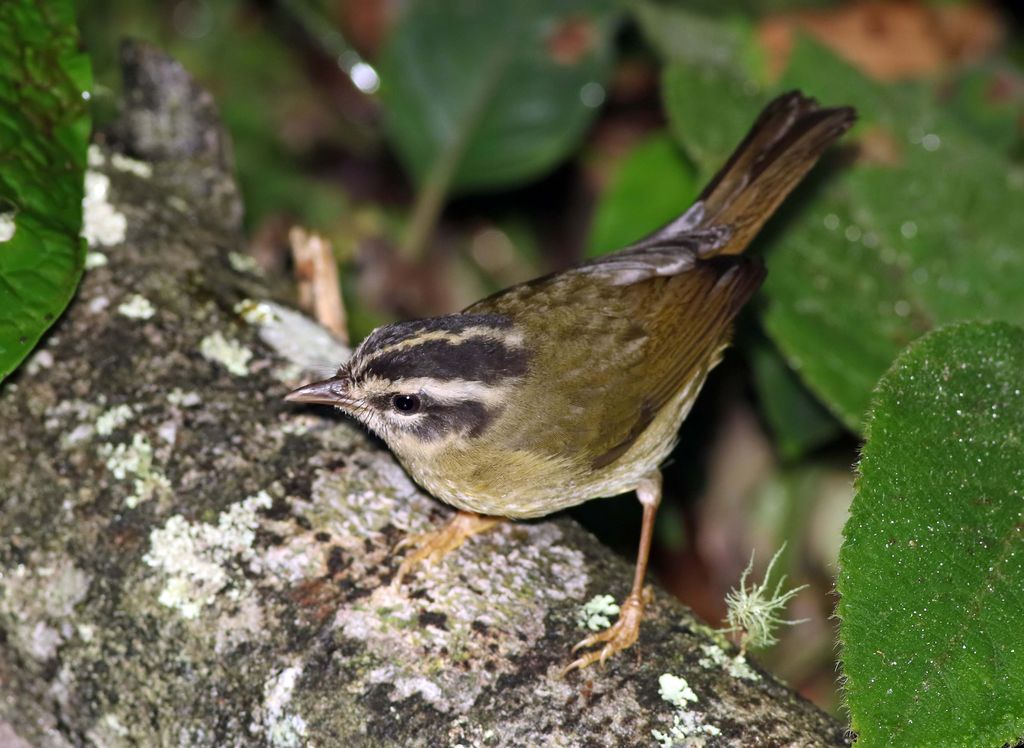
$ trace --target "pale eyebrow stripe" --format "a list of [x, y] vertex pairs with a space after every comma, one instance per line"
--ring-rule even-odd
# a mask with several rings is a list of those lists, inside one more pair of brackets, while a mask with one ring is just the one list
[[442, 380], [430, 377], [405, 378], [393, 382], [375, 377], [371, 377], [361, 383], [361, 389], [369, 396], [395, 393], [400, 394], [423, 394], [440, 404], [451, 404], [473, 399], [490, 407], [501, 405], [505, 400], [509, 387], [502, 385], [490, 385], [479, 381], [459, 379]]

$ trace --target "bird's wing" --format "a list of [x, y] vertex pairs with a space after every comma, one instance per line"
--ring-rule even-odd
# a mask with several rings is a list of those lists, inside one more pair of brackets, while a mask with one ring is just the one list
[[[702, 260], [691, 256], [691, 266], [676, 275], [651, 275], [636, 281], [618, 273], [570, 272], [519, 286], [468, 308], [467, 312], [505, 314], [526, 334], [532, 357], [528, 376], [516, 405], [522, 412], [522, 444], [510, 443], [514, 448], [530, 449], [541, 443], [548, 456], [587, 467], [604, 467], [623, 454], [667, 403], [694, 379], [702, 378], [728, 340], [732, 320], [763, 280], [764, 271], [760, 261], [730, 256]], [[537, 440], [535, 430], [542, 430], [544, 437]]]

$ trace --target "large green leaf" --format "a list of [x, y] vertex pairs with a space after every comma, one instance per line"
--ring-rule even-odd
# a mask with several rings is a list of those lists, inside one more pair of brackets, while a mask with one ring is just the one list
[[619, 166], [609, 185], [599, 201], [588, 245], [587, 256], [594, 257], [621, 248], [674, 219], [686, 210], [698, 194], [694, 170], [672, 138], [667, 133], [657, 132], [636, 145]]
[[1024, 197], [1024, 180], [1002, 151], [975, 137], [923, 87], [885, 87], [874, 84], [818, 46], [806, 43], [797, 46], [787, 82], [827, 93], [830, 102], [854, 104], [861, 111], [863, 139], [884, 154], [873, 163], [861, 163], [830, 180], [769, 252], [772, 272], [765, 288], [771, 304], [764, 320], [769, 331], [812, 386], [854, 427], [860, 422], [876, 380], [907, 343], [932, 327], [955, 320], [998, 319], [1024, 323], [1024, 294], [1020, 294], [1020, 279], [1024, 277], [1024, 213], [1018, 209]]
[[520, 2], [475, 2], [468, 0], [413, 0], [397, 23], [378, 62], [388, 133], [406, 166], [420, 182], [442, 183], [456, 193], [523, 182], [553, 167], [578, 144], [602, 99], [611, 64], [611, 38], [617, 14], [618, 0], [570, 0], [558, 3], [535, 0]]
[[91, 123], [83, 93], [90, 90], [91, 76], [88, 58], [79, 53], [74, 14], [70, 0], [6, 0], [0, 3], [0, 223], [0, 254], [0, 382], [22, 361], [67, 305], [82, 274], [85, 250], [84, 243], [79, 237], [82, 215], [83, 178]]
[[[923, 86], [886, 86], [870, 81], [818, 45], [802, 39], [797, 45], [781, 88], [799, 88], [832, 104], [852, 104], [859, 109], [862, 124], [857, 128], [867, 154], [853, 167], [829, 175], [827, 159], [769, 229], [767, 239], [760, 241], [768, 263], [766, 328], [792, 365], [819, 396], [850, 428], [859, 428], [874, 385], [904, 345], [938, 324], [965, 319], [1001, 319], [1024, 323], [1024, 296], [1019, 290], [1024, 271], [1024, 212], [1017, 209], [1024, 198], [1024, 177], [994, 142], [980, 139], [962, 118], [940, 106], [931, 90]], [[768, 95], [753, 93], [757, 85], [736, 80], [734, 72], [676, 63], [667, 77], [666, 101], [675, 131], [689, 154], [709, 173], [722, 162], [724, 135], [738, 137], [736, 121], [751, 122]]]
[[1024, 738], [1024, 628], [1019, 620], [1024, 598], [1024, 330], [1008, 323], [963, 323], [932, 332], [908, 348], [879, 383], [868, 424], [858, 486], [840, 557], [840, 627], [848, 703], [859, 745], [1000, 746]]
[[662, 94], [670, 119], [671, 131], [697, 166], [703, 182], [709, 180], [723, 165], [749, 129], [756, 114], [767, 100], [760, 88], [729, 70], [711, 66], [677, 63], [667, 66], [663, 77]]
[[756, 23], [739, 3], [724, 3], [719, 0], [708, 0], [702, 3], [690, 1], [685, 4], [660, 0], [640, 0], [633, 5], [634, 15], [645, 35], [657, 52], [666, 60], [725, 71], [737, 77], [758, 78], [764, 68], [762, 51], [753, 41]]

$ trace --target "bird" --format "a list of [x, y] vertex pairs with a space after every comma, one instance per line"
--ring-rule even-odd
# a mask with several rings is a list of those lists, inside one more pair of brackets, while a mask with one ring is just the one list
[[764, 223], [831, 144], [853, 125], [857, 114], [852, 107], [825, 107], [796, 90], [770, 101], [728, 160], [687, 210], [665, 226], [614, 253], [502, 290], [456, 313], [384, 325], [368, 335], [332, 376], [286, 394], [288, 402], [332, 404], [380, 436], [414, 480], [436, 497], [459, 510], [447, 526], [404, 541], [414, 550], [403, 560], [394, 579], [397, 585], [421, 563], [436, 561], [471, 537], [504, 520], [537, 518], [597, 498], [635, 492], [643, 511], [642, 526], [632, 587], [613, 626], [586, 637], [572, 651], [585, 651], [562, 670], [563, 675], [614, 655], [636, 643], [649, 592], [644, 585], [656, 512], [662, 496], [661, 467], [676, 445], [678, 429], [730, 341], [734, 319], [761, 284], [766, 272], [762, 260], [742, 254]]

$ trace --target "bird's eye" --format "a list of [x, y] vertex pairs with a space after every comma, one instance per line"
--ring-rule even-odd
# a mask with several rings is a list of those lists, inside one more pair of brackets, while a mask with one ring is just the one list
[[400, 394], [393, 397], [392, 400], [393, 407], [402, 414], [409, 415], [416, 413], [420, 407], [420, 399], [415, 395]]

